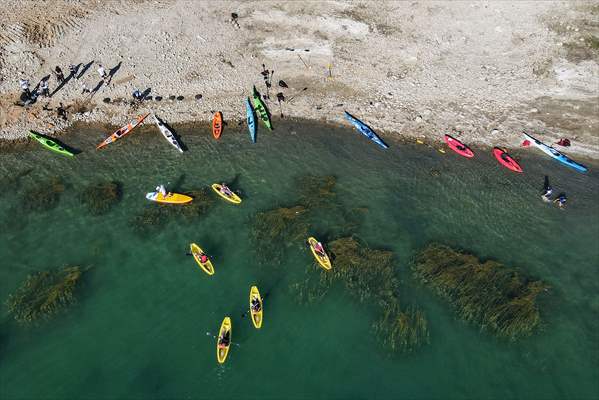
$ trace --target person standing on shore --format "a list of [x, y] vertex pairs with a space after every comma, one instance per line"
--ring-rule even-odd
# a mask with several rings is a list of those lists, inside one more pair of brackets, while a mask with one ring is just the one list
[[50, 97], [48, 82], [47, 80], [42, 80], [40, 83], [40, 87], [39, 92], [42, 96], [46, 97]]
[[19, 84], [24, 95], [27, 99], [31, 99], [31, 95], [29, 87], [29, 80], [26, 79], [22, 77], [19, 81]]
[[75, 80], [79, 79], [77, 77], [77, 74], [79, 67], [78, 65], [70, 64], [69, 67], [70, 74]]
[[105, 84], [106, 82], [107, 77], [108, 79], [108, 75], [104, 67], [100, 64], [97, 70], [100, 77], [104, 82]]
[[87, 86], [84, 81], [82, 84], [82, 92], [80, 93], [84, 94], [87, 93], [91, 93], [91, 91]]
[[64, 75], [60, 67], [58, 66], [56, 66], [54, 71], [58, 84], [59, 85], [63, 83], [64, 81]]
[[64, 107], [62, 102], [60, 102], [58, 108], [56, 109], [57, 115], [57, 116], [62, 118], [65, 121], [67, 121], [67, 113], [65, 108]]

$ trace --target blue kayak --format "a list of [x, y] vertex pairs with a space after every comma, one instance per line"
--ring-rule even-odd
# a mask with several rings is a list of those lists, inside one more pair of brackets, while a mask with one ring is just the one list
[[556, 160], [578, 171], [583, 173], [588, 171], [587, 167], [571, 159], [554, 148], [543, 143], [531, 136], [523, 132], [523, 134], [527, 140], [528, 140], [538, 148], [545, 153]]
[[257, 130], [254, 112], [249, 99], [247, 97], [246, 99], [246, 104], [247, 122], [248, 128], [252, 142], [255, 143], [256, 141], [256, 130]]
[[346, 119], [354, 125], [358, 130], [358, 131], [377, 144], [387, 150], [388, 145], [384, 143], [380, 137], [367, 125], [347, 112], [345, 110], [345, 115]]

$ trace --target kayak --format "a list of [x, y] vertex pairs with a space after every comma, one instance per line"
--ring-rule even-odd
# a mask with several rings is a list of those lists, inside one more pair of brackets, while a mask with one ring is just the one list
[[154, 113], [154, 118], [155, 122], [159, 129], [162, 134], [167, 141], [180, 152], [183, 153], [183, 150], [180, 145], [175, 136], [173, 131], [168, 128], [161, 119], [159, 119]]
[[558, 161], [578, 171], [583, 173], [588, 171], [587, 167], [581, 164], [576, 162], [560, 152], [554, 148], [541, 142], [533, 137], [523, 132], [524, 137], [532, 142], [535, 146], [548, 155]]
[[206, 263], [202, 263], [200, 257], [203, 252], [205, 254], [201, 248], [196, 244], [191, 242], [190, 247], [190, 251], [193, 256], [195, 260], [201, 268], [204, 271], [209, 275], [213, 275], [215, 272], [215, 270], [212, 263], [210, 259], [208, 259]]
[[347, 112], [345, 110], [345, 115], [346, 119], [354, 125], [358, 131], [371, 140], [377, 144], [387, 150], [388, 146], [368, 125], [367, 125]]
[[248, 128], [252, 142], [256, 144], [256, 124], [254, 112], [250, 102], [249, 98], [246, 98], [246, 106], [247, 122]]
[[191, 197], [183, 194], [175, 193], [169, 193], [165, 196], [158, 192], [150, 192], [146, 194], [146, 199], [156, 202], [160, 203], [171, 204], [185, 204], [190, 202], [194, 199]]
[[259, 117], [267, 128], [272, 131], [272, 126], [269, 113], [267, 108], [265, 104], [260, 95], [254, 85], [253, 100], [254, 108]]
[[330, 270], [332, 267], [332, 265], [328, 256], [325, 251], [325, 253], [324, 257], [319, 255], [316, 251], [314, 247], [318, 242], [314, 237], [308, 237], [308, 242], [310, 246], [311, 251], [313, 255], [316, 260], [320, 265], [320, 266], [326, 270]]
[[494, 155], [500, 164], [513, 171], [521, 173], [523, 171], [519, 164], [508, 154], [506, 150], [496, 147], [492, 150]]
[[[223, 321], [220, 328], [219, 333], [217, 340], [217, 359], [220, 364], [224, 363], [227, 357], [231, 343], [232, 330], [231, 319], [227, 315]], [[219, 338], [226, 332], [228, 332], [229, 340], [228, 345], [220, 347], [219, 343]]]
[[[263, 317], [263, 302], [258, 289], [257, 286], [252, 286], [250, 290], [249, 298], [250, 310], [252, 318], [252, 322], [256, 329], [260, 329], [262, 325]], [[254, 298], [258, 298], [260, 305], [260, 310], [256, 313], [252, 308], [252, 301]]]
[[463, 156], [469, 158], [473, 158], [474, 154], [470, 148], [458, 140], [449, 135], [445, 134], [444, 138], [448, 146], [457, 153]]
[[221, 192], [222, 185], [216, 183], [211, 185], [212, 189], [220, 196], [224, 199], [234, 204], [239, 204], [243, 201], [242, 200], [238, 195], [231, 191], [231, 195], [227, 195]]
[[215, 139], [219, 139], [222, 133], [223, 128], [222, 123], [222, 113], [219, 111], [214, 114], [212, 128], [213, 135]]
[[105, 146], [115, 141], [128, 134], [140, 124], [144, 121], [144, 120], [149, 114], [148, 112], [147, 114], [138, 116], [136, 119], [132, 120], [126, 125], [116, 131], [97, 146], [97, 149], [103, 148]]
[[68, 156], [74, 156], [74, 153], [66, 149], [62, 146], [56, 141], [43, 135], [33, 131], [30, 131], [30, 136], [36, 140], [46, 148], [57, 153]]

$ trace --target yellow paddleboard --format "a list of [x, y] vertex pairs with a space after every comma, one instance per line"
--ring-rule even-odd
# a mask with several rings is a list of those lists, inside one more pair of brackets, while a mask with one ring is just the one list
[[210, 259], [208, 259], [206, 263], [202, 263], [200, 257], [203, 252], [203, 251], [197, 244], [193, 243], [191, 243], [190, 247], [190, 251], [193, 256], [195, 260], [201, 268], [203, 270], [209, 275], [213, 275], [215, 272], [215, 270]]
[[[256, 286], [252, 286], [250, 290], [249, 299], [250, 311], [252, 319], [253, 325], [254, 323], [255, 328], [260, 329], [262, 325], [263, 317], [263, 302], [258, 289]], [[260, 310], [256, 313], [252, 308], [252, 301], [254, 298], [258, 298], [260, 305]]]
[[169, 193], [165, 196], [158, 192], [151, 192], [146, 194], [146, 199], [160, 203], [173, 204], [185, 204], [190, 202], [194, 199], [189, 196], [177, 193]]
[[309, 245], [311, 250], [314, 257], [317, 261], [324, 269], [329, 270], [333, 267], [328, 256], [325, 251], [324, 257], [320, 255], [315, 251], [314, 246], [319, 242], [313, 237], [309, 237], [308, 240]]
[[[228, 316], [224, 318], [219, 331], [219, 335], [217, 341], [217, 359], [220, 364], [224, 363], [227, 357], [228, 353], [231, 343], [232, 329], [231, 320]], [[227, 330], [229, 337], [229, 343], [225, 346], [221, 347], [219, 344], [220, 338]]]
[[240, 204], [242, 201], [240, 197], [238, 195], [231, 191], [231, 194], [232, 195], [228, 196], [221, 192], [220, 188], [221, 189], [222, 185], [216, 183], [211, 185], [212, 189], [220, 196], [224, 199], [232, 203], [236, 204]]

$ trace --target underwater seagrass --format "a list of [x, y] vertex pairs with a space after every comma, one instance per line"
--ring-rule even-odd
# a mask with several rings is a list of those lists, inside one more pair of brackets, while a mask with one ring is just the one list
[[379, 317], [373, 325], [374, 330], [379, 341], [391, 352], [409, 352], [429, 341], [428, 327], [424, 314], [420, 310], [413, 308], [402, 310], [398, 296], [399, 290], [399, 282], [397, 278], [393, 261], [393, 253], [389, 251], [370, 249], [361, 245], [354, 237], [345, 237], [331, 242], [327, 246], [333, 259], [333, 268], [329, 271], [325, 271], [315, 265], [311, 265], [308, 270], [307, 277], [301, 282], [290, 285], [292, 293], [300, 303], [309, 303], [320, 300], [326, 293], [329, 287], [338, 282], [342, 283], [359, 303], [366, 302], [376, 305], [379, 310]]
[[122, 196], [122, 186], [120, 183], [112, 181], [107, 181], [105, 182], [100, 182], [86, 187], [79, 197], [82, 204], [86, 205], [89, 211], [93, 215], [101, 215], [107, 213], [111, 208], [114, 205], [120, 201]]
[[34, 184], [36, 185], [24, 192], [22, 204], [25, 211], [46, 211], [55, 208], [58, 204], [61, 194], [65, 188], [62, 180], [58, 177], [53, 177], [43, 182]]
[[497, 336], [513, 340], [530, 335], [542, 323], [536, 299], [538, 295], [549, 288], [545, 283], [523, 276], [514, 269], [493, 261], [482, 262], [473, 255], [459, 252], [447, 246], [432, 243], [416, 256], [413, 266], [414, 275], [448, 301], [462, 319], [476, 324], [483, 330], [489, 331]]
[[39, 272], [29, 275], [16, 291], [8, 297], [6, 303], [9, 313], [13, 315], [18, 322], [27, 323], [46, 318], [46, 319], [52, 316], [76, 301], [75, 295], [75, 291], [81, 280], [82, 274], [86, 271], [77, 266], [60, 268]]
[[305, 239], [307, 237], [309, 225], [304, 218], [307, 210], [304, 206], [298, 205], [290, 208], [282, 207], [257, 213], [253, 218], [251, 236], [257, 258], [261, 262], [279, 263], [281, 259], [285, 247], [294, 242]]
[[298, 195], [299, 203], [309, 209], [318, 207], [321, 208], [326, 206], [330, 206], [332, 202], [336, 199], [336, 194], [332, 191], [336, 183], [336, 178], [332, 176], [305, 175], [295, 179], [295, 185]]

